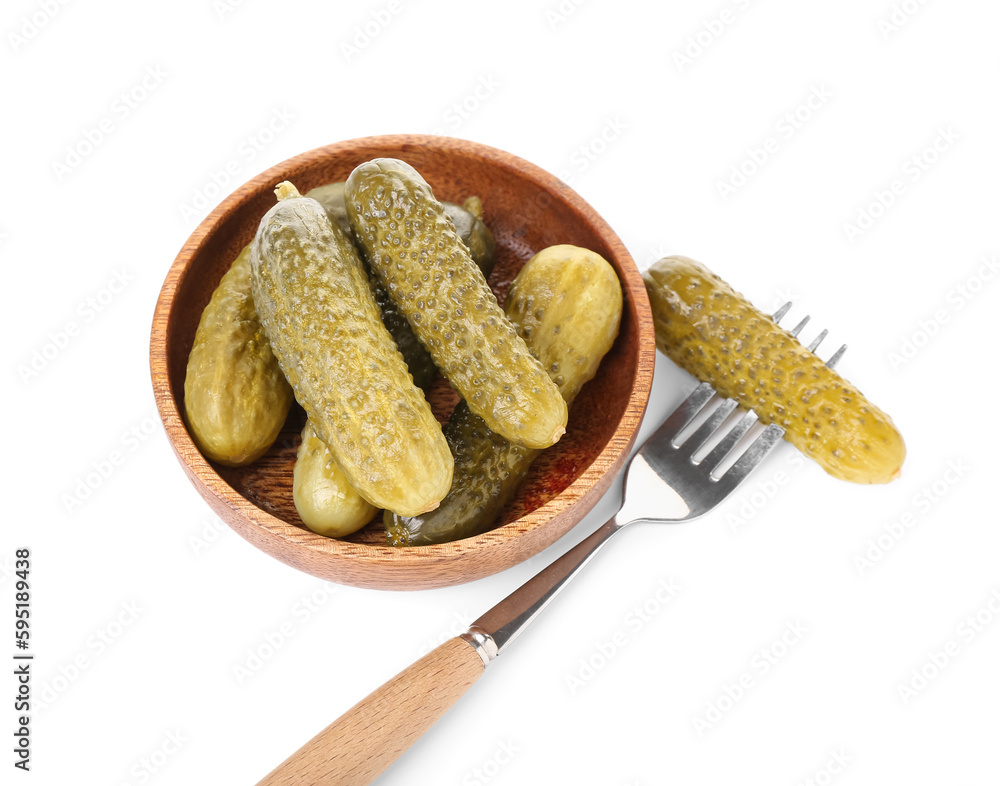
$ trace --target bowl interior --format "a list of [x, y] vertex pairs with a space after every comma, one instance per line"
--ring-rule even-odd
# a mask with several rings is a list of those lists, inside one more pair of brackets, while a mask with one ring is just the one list
[[[510, 155], [472, 143], [435, 137], [377, 137], [332, 145], [292, 159], [255, 178], [226, 199], [199, 228], [181, 252], [171, 272], [175, 282], [167, 303], [162, 294], [158, 309], [168, 309], [165, 333], [166, 386], [178, 413], [183, 411], [183, 386], [187, 359], [202, 310], [235, 256], [252, 239], [261, 216], [276, 202], [272, 189], [282, 178], [292, 181], [302, 193], [325, 183], [345, 180], [355, 166], [376, 157], [399, 157], [414, 166], [432, 187], [438, 199], [460, 203], [471, 194], [482, 198], [485, 220], [496, 240], [497, 262], [489, 282], [502, 305], [513, 277], [533, 254], [550, 245], [569, 243], [593, 250], [608, 259], [618, 271], [626, 298], [620, 334], [594, 380], [587, 384], [573, 404], [565, 437], [539, 456], [513, 502], [503, 511], [501, 525], [519, 525], [507, 531], [512, 536], [545, 518], [545, 506], [578, 481], [615, 440], [622, 442], [621, 423], [630, 412], [635, 421], [627, 440], [631, 444], [647, 398], [652, 365], [651, 339], [642, 326], [648, 319], [648, 305], [635, 265], [619, 240], [580, 198], [559, 180]], [[295, 540], [325, 548], [337, 543], [308, 532], [299, 518], [292, 500], [292, 472], [304, 419], [304, 412], [295, 404], [281, 434], [265, 457], [242, 469], [206, 464], [231, 490], [256, 508], [298, 529]], [[427, 394], [438, 419], [445, 421], [458, 397], [441, 377]], [[381, 516], [347, 539], [348, 543], [384, 545]], [[597, 501], [593, 498], [576, 520]], [[588, 488], [597, 479], [583, 479]]]

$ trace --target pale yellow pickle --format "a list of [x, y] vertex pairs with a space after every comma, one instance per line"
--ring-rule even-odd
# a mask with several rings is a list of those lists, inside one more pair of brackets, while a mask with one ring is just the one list
[[302, 439], [293, 472], [293, 498], [296, 509], [304, 524], [312, 531], [328, 537], [343, 537], [360, 529], [372, 519], [378, 509], [356, 492], [340, 468], [326, 444], [317, 435], [308, 419], [302, 433]]
[[785, 438], [835, 477], [857, 483], [886, 483], [899, 476], [906, 452], [904, 441], [890, 417], [866, 399], [863, 394], [796, 339], [699, 262], [675, 255], [658, 261], [643, 275], [652, 308], [657, 347], [676, 363], [701, 381], [710, 383], [722, 397], [736, 399], [741, 405], [755, 411], [763, 423], [777, 423], [785, 429]]
[[240, 466], [253, 462], [269, 449], [283, 426], [293, 398], [292, 390], [279, 367], [256, 313], [250, 287], [250, 246], [246, 246], [238, 256], [220, 283], [202, 314], [189, 357], [184, 386], [186, 419], [192, 438], [206, 457], [223, 465]]

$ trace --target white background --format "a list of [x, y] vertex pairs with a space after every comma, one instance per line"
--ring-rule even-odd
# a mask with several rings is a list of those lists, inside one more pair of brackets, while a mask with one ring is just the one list
[[[32, 548], [33, 751], [30, 775], [13, 770], [13, 702], [2, 701], [0, 783], [252, 783], [367, 692], [475, 617], [615, 511], [615, 490], [563, 541], [524, 565], [471, 585], [409, 594], [336, 588], [278, 563], [226, 530], [187, 482], [159, 427], [148, 377], [148, 335], [155, 299], [173, 257], [197, 223], [227, 192], [266, 167], [322, 144], [371, 134], [438, 131], [504, 148], [562, 176], [617, 229], [641, 269], [670, 252], [697, 257], [767, 310], [786, 297], [832, 332], [828, 347], [851, 345], [840, 369], [894, 417], [910, 448], [902, 477], [890, 486], [862, 487], [833, 480], [786, 445], [724, 506], [700, 522], [674, 528], [636, 527], [608, 547], [535, 627], [381, 780], [387, 784], [771, 784], [998, 783], [1000, 592], [991, 395], [996, 389], [995, 317], [1000, 286], [982, 260], [998, 254], [998, 6], [985, 0], [811, 3], [721, 0], [665, 4], [622, 2], [472, 4], [434, 0], [339, 3], [189, 0], [166, 4], [10, 0], [1, 14], [3, 185], [0, 202], [6, 468], [0, 652], [13, 654], [14, 549]], [[660, 358], [641, 440], [692, 387], [691, 379]], [[80, 481], [116, 449], [125, 458], [86, 500], [70, 502]], [[779, 652], [788, 624], [806, 629], [764, 674], [760, 650]], [[284, 624], [293, 633], [256, 669], [251, 658]], [[771, 153], [744, 181], [733, 180], [733, 166], [750, 171], [769, 137]], [[212, 177], [235, 160], [237, 174], [220, 192]], [[932, 675], [914, 695], [902, 696], [916, 669]], [[877, 216], [864, 232], [849, 231], [863, 210]], [[885, 209], [876, 200], [898, 179], [901, 190]], [[725, 698], [745, 673], [753, 683], [734, 701]], [[625, 643], [604, 663], [600, 649], [616, 637]], [[38, 352], [49, 356], [36, 374], [23, 373]], [[77, 334], [54, 347], [71, 322]], [[5, 698], [16, 688], [5, 666]]]

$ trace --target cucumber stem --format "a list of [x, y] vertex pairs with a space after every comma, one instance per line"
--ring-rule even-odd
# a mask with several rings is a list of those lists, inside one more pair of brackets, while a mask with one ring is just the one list
[[274, 191], [279, 201], [292, 198], [299, 198], [302, 196], [296, 187], [290, 181], [283, 181], [275, 187]]
[[483, 213], [483, 207], [481, 199], [477, 196], [469, 196], [464, 202], [462, 206], [466, 210], [476, 218], [482, 219]]

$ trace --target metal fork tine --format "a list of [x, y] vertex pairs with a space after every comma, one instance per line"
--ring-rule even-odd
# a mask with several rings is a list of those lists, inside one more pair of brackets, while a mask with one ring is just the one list
[[757, 414], [751, 410], [745, 413], [742, 417], [730, 430], [726, 435], [706, 456], [701, 463], [712, 471], [723, 461], [758, 419]]
[[826, 364], [829, 368], [833, 369], [843, 356], [847, 349], [847, 345], [844, 343], [830, 359]]
[[825, 338], [828, 334], [828, 330], [824, 328], [814, 339], [807, 347], [808, 351], [814, 352]]
[[724, 399], [703, 424], [683, 442], [683, 449], [686, 455], [690, 457], [706, 443], [739, 404], [733, 399]]
[[808, 314], [790, 331], [791, 335], [795, 336], [797, 337], [803, 328], [807, 325], [811, 318]]
[[772, 317], [775, 322], [779, 322], [785, 316], [792, 306], [792, 302], [788, 301], [781, 306], [777, 311], [775, 311]]
[[720, 479], [728, 485], [734, 486], [739, 484], [770, 452], [781, 440], [784, 434], [784, 429], [774, 423], [765, 428], [761, 434], [754, 440], [735, 463]]
[[713, 387], [707, 383], [701, 383], [694, 390], [669, 416], [658, 431], [665, 433], [671, 433], [675, 436], [690, 424], [704, 407], [715, 395]]

